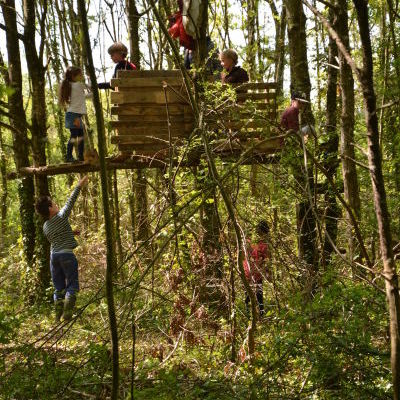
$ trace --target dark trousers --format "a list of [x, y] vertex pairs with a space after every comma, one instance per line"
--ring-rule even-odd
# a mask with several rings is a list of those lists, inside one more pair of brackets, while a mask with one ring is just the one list
[[[255, 293], [259, 309], [260, 313], [260, 315], [263, 315], [264, 311], [263, 292], [263, 288], [262, 283], [258, 283], [250, 286], [255, 289]], [[247, 295], [245, 299], [246, 308], [247, 310], [249, 309], [250, 297]]]
[[54, 301], [72, 296], [79, 290], [78, 269], [78, 263], [74, 253], [51, 253], [50, 266], [52, 281], [55, 289], [54, 294]]
[[67, 161], [68, 161], [72, 160], [73, 156], [72, 157], [73, 145], [76, 140], [78, 144], [78, 159], [83, 162], [84, 156], [83, 157], [84, 149], [84, 132], [82, 128], [71, 128], [70, 131], [70, 138], [67, 145]]

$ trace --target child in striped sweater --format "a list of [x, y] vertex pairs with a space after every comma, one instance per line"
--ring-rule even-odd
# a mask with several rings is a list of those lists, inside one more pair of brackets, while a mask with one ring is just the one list
[[78, 270], [78, 262], [72, 250], [78, 246], [73, 234], [79, 234], [79, 231], [73, 231], [69, 222], [69, 217], [73, 206], [81, 190], [88, 182], [88, 177], [84, 176], [79, 182], [72, 193], [64, 207], [60, 210], [55, 202], [49, 196], [41, 196], [36, 202], [35, 209], [46, 220], [43, 226], [44, 233], [51, 245], [50, 269], [52, 280], [54, 287], [54, 299], [56, 316], [56, 320], [59, 321], [61, 317], [65, 320], [71, 320], [76, 300], [76, 293], [79, 289]]

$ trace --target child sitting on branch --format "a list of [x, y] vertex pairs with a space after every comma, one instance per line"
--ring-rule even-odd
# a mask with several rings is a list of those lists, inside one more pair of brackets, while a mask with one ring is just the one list
[[54, 288], [54, 301], [55, 305], [56, 321], [58, 321], [62, 318], [68, 322], [72, 317], [76, 301], [76, 294], [79, 290], [78, 269], [78, 262], [72, 250], [78, 246], [74, 236], [80, 233], [77, 231], [73, 231], [69, 222], [69, 217], [73, 206], [81, 190], [88, 182], [88, 176], [84, 176], [78, 183], [64, 207], [60, 210], [55, 202], [49, 196], [42, 196], [37, 199], [35, 206], [37, 213], [46, 220], [43, 226], [44, 233], [51, 245], [50, 268], [52, 280]]

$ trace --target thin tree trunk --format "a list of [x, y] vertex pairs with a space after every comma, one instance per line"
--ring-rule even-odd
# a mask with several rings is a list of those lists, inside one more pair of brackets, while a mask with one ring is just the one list
[[[335, 67], [338, 54], [336, 43], [332, 38], [329, 38], [328, 75], [326, 101], [326, 135], [327, 139], [323, 145], [324, 157], [324, 167], [332, 181], [334, 179], [338, 165], [338, 152], [339, 138], [336, 130], [337, 126], [337, 91], [338, 71]], [[336, 246], [338, 219], [340, 215], [340, 210], [337, 204], [336, 197], [330, 187], [325, 194], [326, 209], [325, 216], [325, 235], [323, 247], [323, 264], [326, 265], [330, 263], [333, 248], [332, 243]], [[337, 19], [332, 10], [329, 10], [329, 17], [333, 27], [336, 27]]]
[[249, 67], [249, 76], [251, 81], [255, 81], [257, 77], [256, 58], [257, 51], [256, 32], [256, 19], [258, 11], [258, 0], [249, 0], [246, 2], [247, 6], [247, 15], [246, 28], [247, 32], [246, 55], [246, 61]]
[[[35, 0], [23, 0], [24, 26], [24, 45], [32, 91], [31, 121], [31, 125], [33, 160], [35, 166], [41, 166], [46, 165], [47, 124], [45, 90], [45, 77], [46, 67], [43, 66], [43, 59], [45, 35], [44, 22], [47, 12], [47, 1], [43, 1], [43, 8], [41, 18], [38, 22], [41, 35], [41, 41], [39, 45], [39, 50], [37, 51], [35, 41], [31, 39], [36, 36], [36, 23]], [[38, 290], [44, 293], [50, 283], [50, 271], [49, 267], [50, 259], [50, 245], [43, 232], [41, 219], [36, 217], [36, 232], [37, 238], [36, 243], [38, 267]], [[49, 192], [47, 176], [35, 177], [36, 191], [38, 196], [48, 196]]]
[[[342, 169], [344, 188], [344, 196], [358, 222], [360, 221], [361, 217], [360, 211], [361, 207], [357, 171], [355, 162], [354, 137], [354, 81], [351, 69], [341, 51], [339, 55], [340, 70], [341, 104], [342, 108], [341, 113], [341, 137], [340, 150], [342, 162]], [[337, 32], [344, 46], [349, 52], [349, 38], [347, 6], [347, 0], [338, 0], [337, 19]], [[347, 241], [348, 239], [348, 260], [353, 261], [355, 250], [355, 245], [353, 231], [354, 227], [350, 217], [346, 212], [348, 224]]]
[[[308, 100], [310, 98], [311, 87], [308, 66], [306, 32], [305, 27], [306, 19], [301, 0], [285, 0], [288, 20], [288, 30], [290, 61], [291, 85], [292, 90], [303, 92]], [[302, 163], [302, 158], [299, 157], [297, 167], [294, 167], [294, 175], [302, 190], [301, 194], [305, 200], [299, 203], [296, 209], [297, 216], [299, 256], [308, 264], [311, 275], [315, 274], [317, 268], [316, 223], [313, 211], [312, 212], [313, 202], [312, 196], [313, 192], [313, 170], [311, 167], [306, 170]], [[314, 119], [310, 105], [303, 110], [302, 119], [306, 124], [314, 125]]]
[[130, 49], [131, 61], [136, 65], [137, 69], [140, 69], [140, 53], [139, 42], [140, 44], [139, 37], [139, 21], [140, 15], [137, 9], [136, 0], [126, 0], [126, 4], [128, 20], [129, 38]]
[[120, 224], [121, 226], [120, 215], [120, 210], [118, 190], [118, 183], [117, 178], [118, 180], [117, 170], [114, 170], [113, 175], [113, 187], [115, 203], [114, 207], [115, 211], [114, 213], [115, 225], [116, 238], [117, 248], [117, 263], [120, 264], [122, 260], [123, 254], [123, 250], [121, 236], [121, 231]]
[[385, 284], [390, 316], [391, 360], [393, 391], [393, 399], [398, 400], [400, 397], [400, 337], [399, 333], [400, 323], [400, 304], [398, 278], [392, 247], [392, 241], [390, 225], [390, 217], [387, 205], [386, 194], [382, 169], [382, 160], [379, 145], [379, 136], [375, 94], [373, 82], [373, 62], [368, 13], [368, 3], [363, 0], [352, 0], [356, 10], [361, 42], [362, 43], [363, 67], [358, 71], [364, 99], [365, 118], [367, 127], [368, 156], [369, 168], [373, 190], [375, 211], [377, 219], [383, 265]]
[[283, 90], [284, 67], [285, 65], [285, 48], [286, 26], [286, 8], [284, 4], [282, 4], [282, 8], [280, 14], [279, 13], [274, 0], [268, 0], [268, 3], [270, 6], [274, 21], [275, 29], [275, 47], [274, 51], [275, 65], [275, 70], [274, 79], [277, 84], [276, 92], [278, 100], [282, 96]]
[[[16, 169], [29, 166], [29, 141], [27, 135], [27, 126], [22, 94], [22, 79], [21, 64], [19, 48], [19, 34], [17, 29], [15, 5], [15, 0], [8, 0], [0, 4], [1, 6], [6, 27], [6, 36], [8, 59], [8, 85], [12, 90], [8, 97], [9, 112], [11, 117], [10, 124], [15, 130], [13, 132], [13, 146]], [[23, 242], [24, 255], [29, 268], [33, 268], [33, 261], [35, 242], [34, 207], [33, 203], [34, 193], [33, 177], [23, 177], [18, 187], [18, 191], [20, 206], [20, 220]]]
[[108, 306], [109, 325], [111, 336], [112, 358], [112, 379], [111, 400], [117, 400], [119, 391], [119, 359], [118, 334], [113, 291], [113, 277], [116, 266], [113, 242], [113, 234], [112, 230], [113, 226], [109, 208], [108, 197], [108, 190], [107, 173], [105, 159], [106, 154], [104, 122], [96, 78], [91, 50], [91, 45], [88, 28], [88, 24], [84, 0], [78, 0], [78, 5], [80, 12], [82, 27], [83, 39], [88, 61], [88, 69], [92, 84], [93, 100], [96, 113], [96, 120], [98, 136], [98, 148], [100, 163], [100, 170], [103, 208], [104, 214], [106, 242], [107, 248], [106, 290], [106, 294]]
[[3, 132], [0, 126], [0, 169], [2, 186], [1, 205], [1, 222], [0, 235], [1, 233], [0, 242], [0, 254], [3, 254], [3, 251], [6, 247], [7, 216], [8, 206], [7, 207], [8, 195], [7, 167], [7, 162], [5, 154], [4, 144], [3, 139]]

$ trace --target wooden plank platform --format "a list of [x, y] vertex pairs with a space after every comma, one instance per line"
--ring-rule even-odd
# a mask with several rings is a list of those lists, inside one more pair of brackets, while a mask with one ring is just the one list
[[[112, 144], [117, 144], [120, 151], [136, 153], [144, 152], [148, 155], [153, 143], [153, 153], [159, 155], [161, 150], [169, 147], [168, 140], [170, 133], [174, 144], [183, 143], [183, 139], [191, 134], [194, 128], [194, 118], [180, 71], [119, 71], [117, 78], [112, 80], [112, 84], [117, 90], [111, 94], [111, 99], [114, 104], [110, 112], [119, 119], [110, 123], [117, 134], [112, 138]], [[232, 85], [236, 92], [236, 104], [234, 101], [218, 115], [218, 111], [210, 118], [205, 118], [209, 127], [217, 133], [225, 136], [235, 134], [237, 139], [245, 143], [247, 139], [262, 138], [271, 134], [270, 127], [270, 121], [276, 119], [276, 82], [251, 82], [242, 84]], [[273, 145], [269, 145], [268, 152], [274, 147], [278, 152], [280, 148], [279, 141]], [[165, 101], [166, 94], [168, 105], [168, 117]], [[168, 87], [165, 93], [163, 87], [166, 81]]]
[[[118, 119], [110, 122], [116, 134], [110, 139], [127, 158], [106, 158], [107, 169], [164, 168], [170, 153], [170, 136], [173, 147], [173, 153], [177, 153], [179, 146], [185, 146], [195, 126], [194, 117], [183, 82], [180, 70], [171, 71], [118, 71], [118, 76], [111, 81], [116, 90], [111, 93], [112, 108], [110, 113]], [[225, 103], [217, 106], [205, 119], [209, 128], [214, 133], [211, 146], [216, 155], [224, 159], [237, 159], [244, 150], [252, 146], [253, 150], [245, 163], [266, 162], [275, 161], [282, 146], [282, 139], [274, 138], [275, 132], [271, 128], [276, 118], [276, 84], [272, 82], [253, 82], [229, 86], [225, 88], [234, 88], [236, 95], [231, 98], [227, 96]], [[31, 175], [54, 175], [68, 173], [82, 173], [100, 170], [98, 164], [78, 163], [24, 168], [18, 172], [18, 176]], [[198, 145], [189, 151], [186, 158], [180, 165], [195, 165], [204, 154], [202, 146]], [[167, 97], [168, 113], [165, 102], [165, 92]], [[167, 85], [166, 93], [163, 87], [166, 81]], [[10, 178], [18, 177], [14, 172]]]

